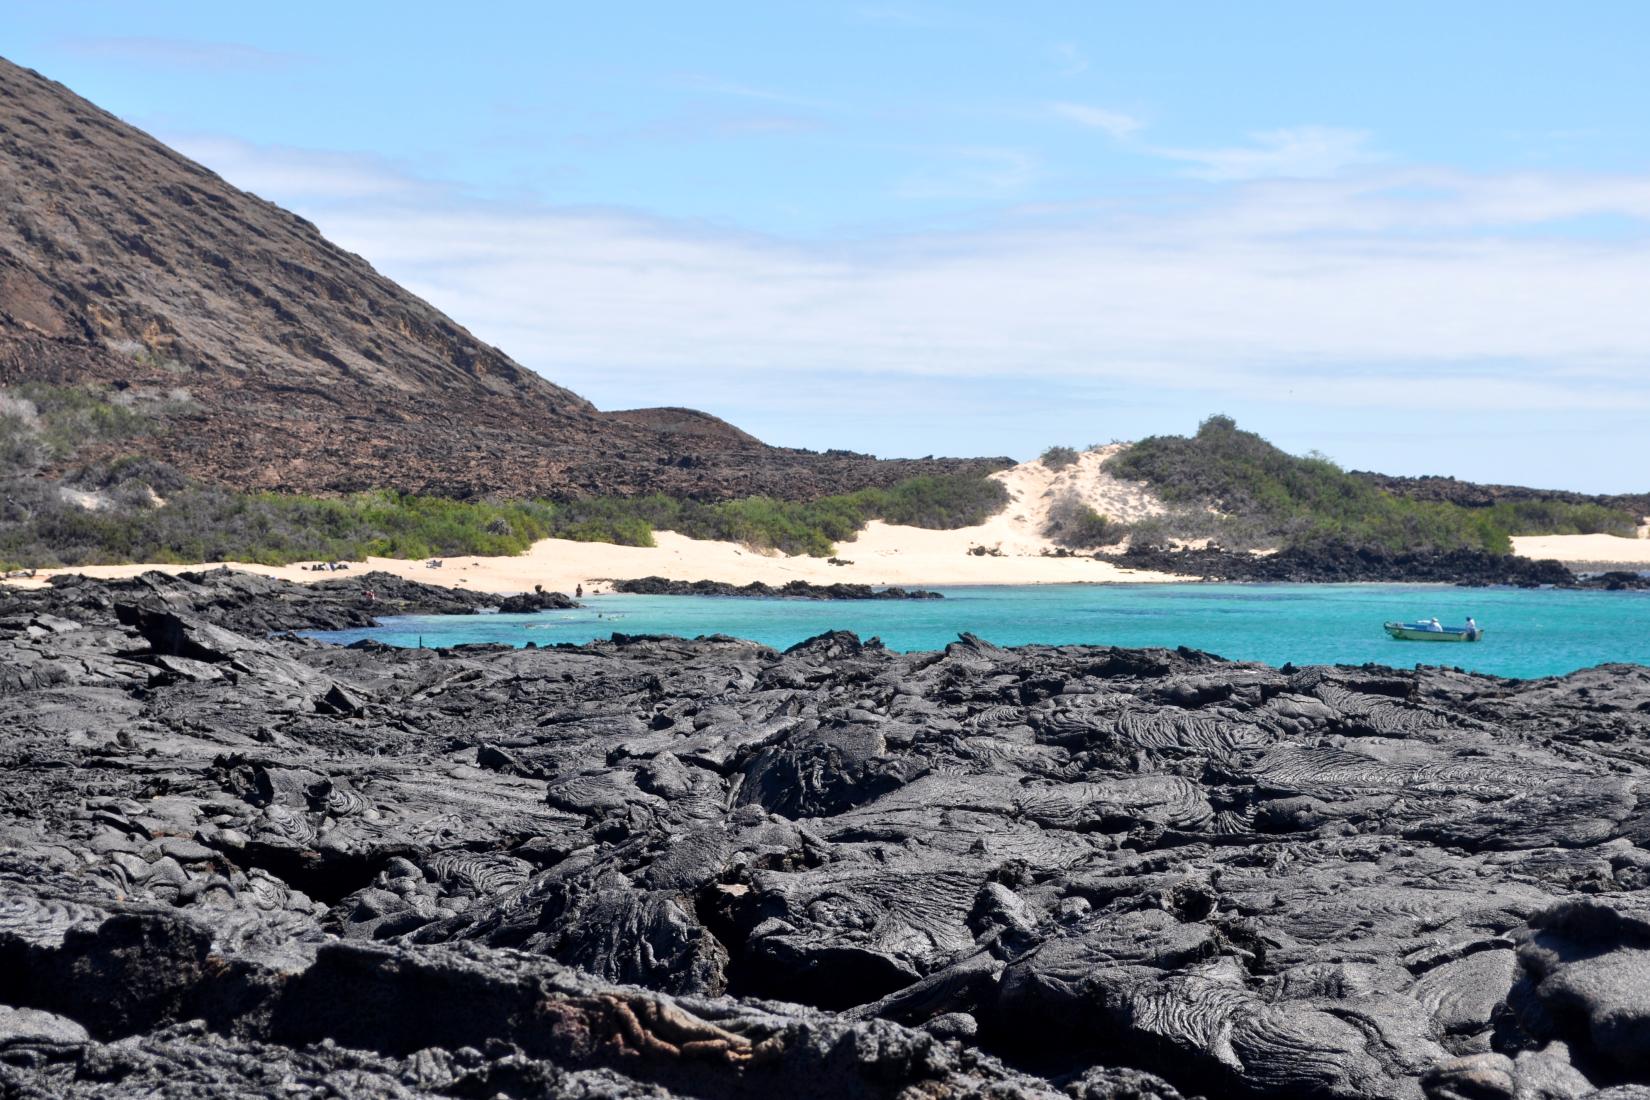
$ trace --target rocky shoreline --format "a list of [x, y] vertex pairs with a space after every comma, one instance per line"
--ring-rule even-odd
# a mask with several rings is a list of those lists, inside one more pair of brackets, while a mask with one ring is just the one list
[[815, 600], [887, 600], [942, 599], [942, 593], [921, 589], [910, 589], [894, 586], [878, 589], [870, 585], [851, 583], [821, 585], [795, 579], [777, 587], [758, 581], [740, 585], [708, 580], [688, 582], [656, 576], [615, 581], [612, 586], [613, 592], [642, 595], [698, 596], [758, 598], [797, 598]]
[[[127, 580], [96, 580], [73, 573], [52, 577], [48, 602], [86, 615], [108, 617], [119, 603], [158, 608], [174, 608], [207, 618], [216, 625], [254, 636], [297, 630], [337, 630], [375, 626], [379, 616], [475, 613], [496, 608], [508, 598], [407, 580], [388, 573], [373, 571], [299, 584], [227, 568], [173, 574], [151, 571]], [[14, 589], [2, 589], [0, 602], [23, 595]]]
[[1316, 547], [1290, 547], [1265, 556], [1214, 548], [1171, 550], [1156, 548], [1132, 548], [1122, 553], [1097, 556], [1120, 567], [1168, 573], [1211, 580], [1283, 583], [1441, 583], [1465, 586], [1494, 586], [1626, 589], [1650, 587], [1650, 578], [1621, 570], [1592, 574], [1576, 573], [1561, 562], [1467, 550], [1391, 553], [1377, 548], [1330, 544]]
[[546, 591], [539, 587], [533, 591], [503, 597], [496, 600], [496, 610], [501, 613], [510, 614], [534, 613], [550, 610], [569, 610], [583, 606], [563, 593]]
[[939, 653], [899, 654], [836, 632], [781, 653], [741, 640], [633, 638], [533, 650], [338, 648], [262, 631], [320, 627], [362, 614], [357, 584], [253, 590], [232, 574], [0, 593], [0, 1093], [17, 1097], [284, 1094], [297, 1086], [334, 1095], [443, 1096], [1299, 1097], [1640, 1097], [1650, 1076], [1650, 754], [1650, 669], [1622, 664], [1524, 683], [1437, 669], [1263, 667], [1183, 649], [1000, 648], [966, 637]]

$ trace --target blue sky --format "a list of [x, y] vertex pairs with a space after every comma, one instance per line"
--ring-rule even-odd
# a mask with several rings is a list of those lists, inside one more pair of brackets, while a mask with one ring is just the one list
[[292, 208], [516, 358], [608, 408], [684, 403], [712, 410], [775, 443], [887, 453], [1009, 453], [1188, 429], [1220, 410], [1294, 450], [1319, 449], [1349, 466], [1608, 491], [1650, 489], [1650, 77], [1642, 59], [1650, 5], [1217, 3], [533, 5], [78, 3], [7, 4], [3, 51], [166, 140], [238, 184]]

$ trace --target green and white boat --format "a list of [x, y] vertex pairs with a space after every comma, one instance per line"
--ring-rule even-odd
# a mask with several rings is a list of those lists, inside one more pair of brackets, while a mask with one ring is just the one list
[[1394, 621], [1384, 622], [1384, 629], [1394, 640], [1438, 642], [1477, 642], [1484, 637], [1485, 631], [1475, 625], [1459, 626], [1445, 626], [1433, 621], [1408, 623]]

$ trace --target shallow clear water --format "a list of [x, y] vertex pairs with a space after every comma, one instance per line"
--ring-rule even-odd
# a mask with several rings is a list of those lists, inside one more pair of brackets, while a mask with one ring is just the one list
[[[846, 629], [901, 650], [939, 649], [966, 631], [999, 644], [1111, 644], [1129, 646], [1189, 646], [1236, 659], [1307, 663], [1444, 664], [1519, 678], [1558, 674], [1605, 662], [1650, 663], [1650, 593], [1462, 588], [1421, 585], [1258, 585], [1168, 584], [945, 588], [946, 599], [923, 601], [824, 601], [689, 597], [587, 596], [585, 609], [522, 615], [411, 616], [386, 619], [379, 628], [315, 633], [316, 637], [345, 644], [366, 637], [399, 646], [500, 642], [514, 645], [580, 643], [617, 633], [728, 634], [783, 648], [829, 629]], [[1449, 624], [1471, 614], [1487, 632], [1477, 644], [1395, 642], [1380, 629], [1383, 620], [1437, 617]]]

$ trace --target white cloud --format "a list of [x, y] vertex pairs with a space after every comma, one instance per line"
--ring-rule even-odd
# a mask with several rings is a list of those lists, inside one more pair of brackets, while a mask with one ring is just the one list
[[316, 217], [342, 244], [376, 260], [520, 358], [550, 374], [623, 368], [821, 372], [840, 366], [910, 375], [1084, 377], [1212, 392], [1244, 392], [1286, 377], [1317, 386], [1342, 385], [1350, 369], [1366, 380], [1359, 399], [1394, 407], [1411, 406], [1448, 381], [1482, 389], [1484, 362], [1503, 364], [1495, 400], [1532, 408], [1553, 400], [1618, 404], [1625, 395], [1580, 382], [1626, 383], [1643, 398], [1650, 361], [1650, 327], [1636, 289], [1650, 284], [1650, 257], [1643, 249], [1576, 241], [1295, 239], [1232, 227], [1205, 241], [1190, 227], [1147, 220], [1132, 230], [1076, 232], [1072, 230], [889, 241], [844, 253], [678, 232], [631, 218], [545, 211], [444, 211], [379, 208]]
[[212, 71], [244, 71], [248, 69], [283, 69], [309, 63], [312, 59], [300, 54], [270, 50], [242, 43], [141, 36], [83, 36], [64, 39], [61, 46], [70, 52], [107, 59], [175, 68], [181, 67]]
[[[1363, 131], [1321, 126], [1301, 126], [1254, 133], [1250, 145], [1215, 148], [1179, 147], [1137, 143], [1130, 146], [1137, 153], [1189, 164], [1184, 174], [1193, 178], [1226, 183], [1268, 179], [1328, 179], [1344, 174], [1348, 169], [1376, 163], [1384, 159], [1371, 145], [1371, 135]], [[1060, 118], [1102, 132], [1119, 141], [1127, 141], [1146, 128], [1145, 122], [1133, 115], [1113, 109], [1069, 101], [1047, 103], [1047, 109]]]
[[1064, 78], [1079, 75], [1090, 68], [1090, 63], [1083, 51], [1075, 43], [1061, 42], [1053, 45], [1049, 52], [1056, 64], [1056, 73]]
[[[1432, 170], [1389, 171], [1343, 179], [1239, 182], [1191, 201], [1185, 194], [1085, 211], [1044, 211], [1001, 228], [886, 237], [845, 245], [809, 245], [683, 226], [622, 212], [436, 201], [417, 180], [387, 181], [384, 165], [223, 143], [224, 161], [198, 141], [192, 150], [233, 181], [294, 205], [339, 244], [360, 254], [526, 364], [615, 406], [680, 401], [762, 385], [824, 391], [880, 376], [956, 386], [990, 382], [1009, 394], [1026, 385], [1098, 386], [1115, 395], [1176, 393], [1198, 414], [1244, 400], [1295, 402], [1358, 417], [1423, 415], [1442, 407], [1527, 413], [1650, 409], [1650, 315], [1642, 303], [1650, 262], [1643, 232], [1604, 237], [1565, 232], [1570, 218], [1627, 218], [1650, 227], [1650, 176], [1475, 176]], [[981, 155], [982, 172], [1009, 188], [1027, 168], [1012, 156]]]
[[751, 85], [703, 74], [688, 74], [678, 78], [675, 83], [688, 90], [718, 96], [723, 96], [798, 107], [825, 108], [832, 106], [828, 101], [794, 94], [769, 88]]
[[950, 26], [957, 22], [954, 13], [944, 11], [925, 5], [862, 5], [851, 9], [850, 16], [854, 21], [867, 24], [910, 29], [932, 29]]
[[399, 164], [372, 155], [249, 143], [238, 139], [212, 135], [186, 134], [169, 136], [168, 143], [178, 151], [212, 169], [238, 187], [284, 204], [318, 200], [333, 201], [445, 193], [446, 187], [418, 179]]
[[907, 199], [1001, 199], [1018, 194], [1036, 179], [1041, 169], [1039, 159], [1024, 150], [987, 147], [964, 147], [938, 151], [939, 162], [901, 181], [895, 189], [896, 197]]
[[1207, 149], [1158, 147], [1153, 150], [1156, 155], [1193, 164], [1188, 175], [1212, 181], [1238, 181], [1268, 178], [1330, 178], [1350, 167], [1372, 163], [1384, 159], [1370, 147], [1371, 135], [1364, 131], [1322, 126], [1300, 126], [1252, 134], [1253, 145]]
[[1058, 116], [1083, 126], [1104, 131], [1117, 140], [1127, 138], [1144, 127], [1144, 123], [1131, 115], [1110, 109], [1072, 102], [1056, 102], [1048, 105], [1049, 109]]

